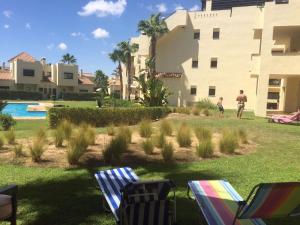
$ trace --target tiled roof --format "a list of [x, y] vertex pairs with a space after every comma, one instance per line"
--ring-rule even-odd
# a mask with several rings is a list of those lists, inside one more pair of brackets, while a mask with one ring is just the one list
[[15, 56], [9, 60], [7, 61], [10, 62], [16, 60], [20, 60], [28, 62], [34, 62], [36, 61], [32, 56], [25, 52], [23, 52]]
[[171, 72], [157, 72], [156, 75], [156, 77], [161, 78], [181, 78], [183, 75], [183, 73]]
[[93, 81], [92, 83], [91, 77], [82, 75], [83, 76], [79, 76], [78, 79], [78, 84], [89, 85], [94, 85]]
[[0, 70], [0, 80], [13, 80], [11, 71], [9, 70]]

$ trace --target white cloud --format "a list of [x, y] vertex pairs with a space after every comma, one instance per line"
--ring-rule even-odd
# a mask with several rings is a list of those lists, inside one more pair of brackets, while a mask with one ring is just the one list
[[48, 45], [45, 47], [49, 50], [51, 50], [56, 46], [52, 43]]
[[110, 37], [109, 36], [109, 32], [104, 29], [100, 28], [98, 28], [92, 32], [93, 35], [95, 39], [106, 38]]
[[25, 27], [27, 30], [31, 30], [31, 24], [30, 23], [26, 23], [25, 26]]
[[13, 14], [13, 12], [9, 10], [5, 10], [4, 12], [3, 10], [3, 15], [8, 18], [12, 18], [11, 17]]
[[163, 13], [167, 12], [168, 9], [167, 8], [166, 4], [162, 3], [156, 5], [156, 10], [157, 8], [158, 12]]
[[199, 5], [194, 5], [191, 9], [190, 7], [190, 11], [199, 11], [201, 9]]
[[79, 37], [83, 35], [81, 32], [72, 32], [70, 35], [73, 37]]
[[175, 10], [181, 10], [185, 8], [180, 4], [174, 4]]
[[101, 51], [102, 56], [103, 55], [107, 55], [107, 52], [105, 51]]
[[61, 42], [58, 46], [59, 49], [63, 51], [67, 49], [68, 48], [66, 44], [63, 42]]
[[4, 26], [5, 29], [9, 29], [10, 27], [10, 25], [6, 24]]
[[106, 0], [93, 0], [95, 1], [91, 1], [85, 5], [82, 9], [83, 10], [77, 13], [81, 16], [86, 16], [95, 15], [99, 17], [105, 17], [109, 15], [118, 16], [122, 15], [127, 5], [127, 1], [125, 0], [110, 1]]

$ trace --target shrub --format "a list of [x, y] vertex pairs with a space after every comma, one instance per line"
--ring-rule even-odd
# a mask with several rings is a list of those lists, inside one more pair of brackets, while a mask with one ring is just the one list
[[11, 115], [5, 114], [1, 114], [0, 112], [0, 124], [3, 130], [6, 131], [10, 129], [10, 128], [16, 124], [16, 122]]
[[200, 111], [199, 108], [195, 107], [192, 109], [192, 114], [196, 116], [199, 116], [200, 115]]
[[239, 139], [242, 144], [247, 144], [248, 142], [248, 136], [246, 130], [245, 130], [241, 128], [238, 130], [238, 133]]
[[74, 165], [78, 163], [80, 158], [86, 151], [88, 146], [88, 142], [87, 141], [86, 136], [81, 133], [80, 130], [76, 130], [69, 140], [69, 142], [67, 152], [67, 158], [68, 162], [70, 165]]
[[177, 142], [179, 143], [180, 147], [189, 147], [191, 144], [191, 133], [190, 128], [186, 125], [188, 124], [183, 123], [180, 127], [177, 134]]
[[42, 142], [46, 142], [47, 140], [47, 134], [45, 129], [41, 128], [39, 128], [36, 134], [36, 139], [41, 141]]
[[189, 115], [190, 113], [190, 109], [186, 107], [178, 107], [174, 109], [176, 110], [175, 111], [176, 113], [185, 114]]
[[162, 121], [160, 125], [161, 132], [168, 136], [171, 136], [173, 132], [173, 128], [171, 122], [167, 120], [162, 120]]
[[203, 99], [196, 103], [196, 106], [200, 109], [209, 109], [216, 110], [217, 108], [216, 104], [213, 103], [210, 99], [206, 98]]
[[97, 94], [93, 93], [64, 93], [63, 95], [63, 99], [66, 100], [72, 100], [89, 101], [94, 101], [96, 98]]
[[212, 136], [212, 133], [210, 129], [202, 127], [197, 127], [195, 130], [195, 134], [199, 142], [211, 140]]
[[33, 92], [21, 91], [1, 90], [0, 93], [0, 99], [9, 100], [16, 100], [20, 99], [25, 100], [41, 100], [43, 97], [42, 93], [38, 92]]
[[64, 120], [59, 124], [59, 128], [62, 129], [63, 134], [63, 138], [67, 140], [69, 140], [72, 134], [73, 126], [73, 125], [70, 121], [66, 120]]
[[132, 142], [132, 132], [130, 128], [126, 126], [122, 126], [119, 128], [118, 135], [119, 136], [124, 137], [128, 145], [129, 144]]
[[113, 124], [110, 124], [107, 128], [107, 134], [110, 136], [114, 136], [116, 132], [115, 133], [115, 128]]
[[161, 148], [165, 145], [166, 141], [165, 135], [162, 131], [160, 134], [156, 136], [155, 141], [155, 145], [157, 148]]
[[53, 132], [54, 142], [56, 147], [62, 147], [64, 139], [64, 131], [62, 127], [63, 126], [60, 126], [56, 128]]
[[203, 109], [203, 111], [202, 111], [205, 116], [210, 116], [211, 115], [209, 109]]
[[212, 140], [204, 140], [206, 141], [202, 141], [196, 148], [196, 151], [198, 156], [204, 158], [209, 158], [213, 156], [213, 145], [211, 141]]
[[151, 140], [152, 139], [148, 139], [146, 140], [142, 143], [142, 147], [144, 151], [147, 155], [149, 155], [153, 154], [154, 148], [153, 144]]
[[139, 133], [141, 137], [147, 138], [151, 137], [152, 133], [152, 126], [151, 121], [147, 120], [144, 120], [140, 123], [139, 128]]
[[223, 133], [222, 137], [220, 141], [220, 151], [224, 153], [230, 154], [234, 153], [236, 149], [238, 146], [238, 140], [237, 133], [234, 131], [228, 130], [224, 130]]
[[85, 134], [87, 142], [90, 145], [95, 145], [96, 133], [95, 127], [94, 129], [92, 126], [88, 126], [85, 130]]
[[33, 141], [33, 142], [30, 146], [29, 144], [30, 154], [33, 162], [40, 162], [43, 154], [45, 150], [44, 146], [45, 144], [45, 139], [40, 139], [38, 138], [39, 134], [37, 134], [37, 135]]
[[5, 141], [3, 136], [0, 134], [0, 150], [4, 145], [4, 141]]
[[122, 155], [122, 154], [128, 150], [128, 145], [127, 141], [125, 137], [121, 135], [116, 135], [118, 136], [113, 139], [112, 139], [108, 146], [103, 150], [103, 154], [104, 160], [106, 163], [111, 164], [120, 163]]
[[16, 138], [15, 133], [13, 128], [11, 128], [5, 133], [5, 137], [6, 139], [8, 144], [15, 144], [15, 140]]
[[131, 125], [136, 124], [145, 119], [151, 120], [161, 118], [166, 116], [170, 112], [169, 108], [165, 107], [140, 107], [118, 108], [75, 108], [71, 107], [65, 108], [60, 108], [54, 107], [49, 109], [48, 114], [50, 127], [55, 128], [62, 120], [67, 120], [74, 124], [79, 124], [84, 122], [88, 124], [91, 124], [96, 127], [101, 127], [106, 126], [112, 123], [115, 124], [127, 124]]
[[13, 149], [14, 154], [16, 158], [18, 158], [24, 156], [23, 150], [23, 146], [21, 144], [19, 145], [15, 145]]
[[172, 143], [166, 143], [163, 147], [162, 151], [161, 152], [163, 158], [165, 162], [171, 162], [173, 158], [174, 150]]

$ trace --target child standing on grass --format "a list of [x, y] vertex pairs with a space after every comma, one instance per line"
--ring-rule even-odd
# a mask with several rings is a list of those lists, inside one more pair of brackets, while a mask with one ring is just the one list
[[222, 104], [223, 100], [223, 97], [220, 97], [217, 103], [217, 104], [219, 111], [220, 114], [218, 115], [221, 117], [223, 117], [224, 111], [223, 102]]

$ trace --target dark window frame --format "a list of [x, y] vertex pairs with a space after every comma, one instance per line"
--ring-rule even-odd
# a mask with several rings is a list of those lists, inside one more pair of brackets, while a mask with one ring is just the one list
[[23, 69], [23, 76], [30, 77], [34, 77], [35, 75], [35, 70], [31, 69]]
[[[215, 97], [216, 95], [216, 86], [209, 86], [208, 95], [210, 97]], [[213, 93], [210, 92], [213, 91]]]
[[218, 68], [218, 58], [211, 58], [210, 67], [210, 68], [214, 69]]
[[197, 60], [192, 60], [192, 68], [194, 68], [194, 69], [199, 67], [199, 61]]
[[190, 95], [197, 95], [197, 86], [191, 86], [190, 89]]
[[198, 31], [194, 31], [193, 39], [196, 40], [200, 40], [200, 30]]
[[220, 38], [220, 28], [214, 28], [213, 31], [213, 40], [219, 40]]
[[74, 76], [74, 73], [68, 72], [64, 72], [64, 79], [71, 80], [73, 80]]

